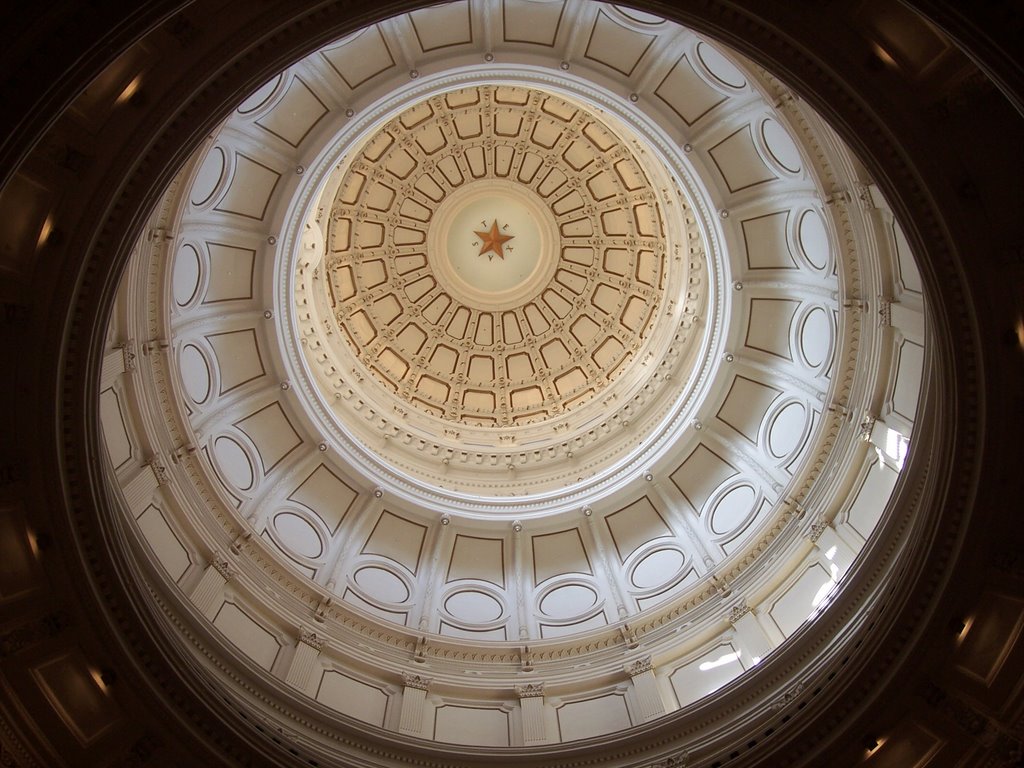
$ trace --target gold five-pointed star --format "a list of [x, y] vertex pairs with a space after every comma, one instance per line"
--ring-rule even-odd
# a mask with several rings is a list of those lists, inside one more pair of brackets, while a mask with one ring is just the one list
[[[495, 219], [489, 231], [474, 231], [474, 233], [483, 240], [478, 256], [489, 252], [496, 254], [503, 259], [504, 257], [503, 244], [515, 236], [509, 235], [504, 235], [500, 233], [496, 219]], [[488, 258], [492, 259], [493, 255]]]

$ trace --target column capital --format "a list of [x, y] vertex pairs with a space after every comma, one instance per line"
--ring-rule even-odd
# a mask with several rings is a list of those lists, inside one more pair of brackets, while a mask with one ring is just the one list
[[652, 657], [648, 655], [634, 661], [628, 664], [624, 665], [624, 669], [630, 677], [635, 677], [646, 672], [653, 671]]
[[515, 686], [515, 692], [520, 699], [527, 698], [544, 697], [544, 682], [539, 682], [537, 683], [530, 683]]
[[728, 619], [731, 624], [736, 624], [743, 616], [751, 611], [745, 600], [742, 598], [732, 606], [729, 612]]
[[225, 581], [229, 581], [237, 575], [236, 569], [226, 557], [218, 553], [214, 557], [211, 566], [223, 577]]
[[299, 627], [299, 642], [300, 642], [309, 646], [318, 652], [322, 651], [325, 639], [314, 632], [304, 627]]
[[433, 679], [419, 675], [405, 672], [401, 674], [404, 687], [427, 691]]

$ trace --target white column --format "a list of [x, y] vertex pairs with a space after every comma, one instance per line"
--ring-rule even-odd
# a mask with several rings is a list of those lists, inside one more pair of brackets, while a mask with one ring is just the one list
[[125, 371], [125, 357], [121, 348], [116, 348], [109, 351], [105, 354], [101, 365], [100, 384], [100, 390], [101, 392], [111, 387], [116, 379]]
[[856, 551], [842, 538], [831, 524], [822, 520], [814, 523], [811, 528], [810, 537], [824, 558], [837, 566], [841, 575], [849, 568], [856, 556]]
[[755, 616], [746, 605], [745, 601], [741, 601], [730, 610], [729, 619], [734, 628], [736, 633], [735, 637], [741, 651], [746, 653], [748, 657], [745, 661], [750, 665], [764, 658], [774, 649], [775, 645]]
[[306, 693], [311, 681], [312, 675], [325, 640], [302, 626], [299, 635], [299, 640], [285, 679], [287, 683]]
[[641, 722], [646, 722], [661, 716], [667, 711], [654, 672], [651, 657], [647, 656], [624, 666], [625, 670], [632, 680]]
[[143, 466], [137, 474], [123, 486], [121, 490], [128, 508], [134, 518], [138, 518], [150, 503], [154, 493], [159, 485], [158, 478], [152, 466], [148, 464]]
[[426, 702], [427, 689], [431, 683], [430, 679], [407, 673], [403, 673], [403, 685], [404, 683], [399, 731], [404, 734], [422, 736], [423, 718]]
[[227, 560], [218, 556], [212, 563], [208, 565], [201, 578], [192, 592], [191, 599], [196, 606], [211, 622], [224, 599], [224, 586], [233, 575], [233, 570]]
[[516, 693], [520, 700], [524, 746], [547, 743], [546, 721], [544, 703], [544, 688], [543, 683], [532, 683], [515, 687]]

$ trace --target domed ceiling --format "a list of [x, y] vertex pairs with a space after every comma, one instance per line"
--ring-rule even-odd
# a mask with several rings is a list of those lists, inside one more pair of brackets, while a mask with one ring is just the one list
[[[389, 442], [375, 449], [380, 458], [433, 486], [489, 495], [524, 495], [592, 480], [599, 470], [636, 448], [635, 435], [609, 435], [616, 418], [628, 419], [617, 405], [629, 403], [635, 434], [644, 435], [687, 379], [690, 339], [673, 339], [682, 317], [702, 313], [705, 282], [696, 275], [704, 266], [699, 228], [662, 166], [653, 165], [658, 184], [649, 179], [641, 142], [623, 126], [617, 131], [590, 109], [544, 91], [515, 86], [477, 86], [445, 92], [409, 107], [365, 139], [365, 144], [334, 171], [320, 202], [306, 232], [296, 292], [306, 363], [340, 427], [361, 424], [355, 409], [371, 407], [383, 423], [355, 433], [371, 445], [382, 437]], [[643, 373], [652, 363], [660, 363], [664, 375], [655, 380]], [[694, 275], [688, 297], [685, 288], [692, 259]], [[419, 441], [430, 441], [429, 457], [423, 457]], [[688, 259], [669, 258], [689, 245]]]
[[[180, 638], [212, 676], [241, 679], [266, 702], [300, 695], [304, 714], [272, 705], [273, 714], [332, 754], [331, 728], [369, 728], [382, 737], [508, 748], [574, 741], [634, 727], [687, 707], [752, 668], [823, 610], [881, 518], [908, 448], [924, 361], [923, 296], [910, 252], [883, 199], [826, 124], [771, 75], [679, 25], [615, 6], [581, 1], [454, 2], [399, 16], [338, 41], [290, 67], [240, 105], [170, 186], [122, 284], [99, 403], [113, 482], [122, 489], [126, 527], [168, 624], [202, 626]], [[877, 317], [866, 312], [866, 297], [885, 297]]]

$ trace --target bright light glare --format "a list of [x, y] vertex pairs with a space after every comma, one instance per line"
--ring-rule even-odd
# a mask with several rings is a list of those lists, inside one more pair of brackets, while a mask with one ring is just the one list
[[699, 666], [700, 671], [707, 671], [730, 663], [738, 659], [740, 655], [739, 652], [733, 652], [724, 654], [714, 661], [709, 661], [701, 663]]
[[813, 609], [817, 609], [829, 594], [838, 581], [838, 567], [834, 564], [830, 564], [831, 578], [823, 584], [821, 586], [816, 593], [811, 604]]
[[885, 453], [896, 465], [898, 469], [902, 469], [905, 460], [908, 444], [908, 440], [895, 430], [888, 428], [886, 439]]

